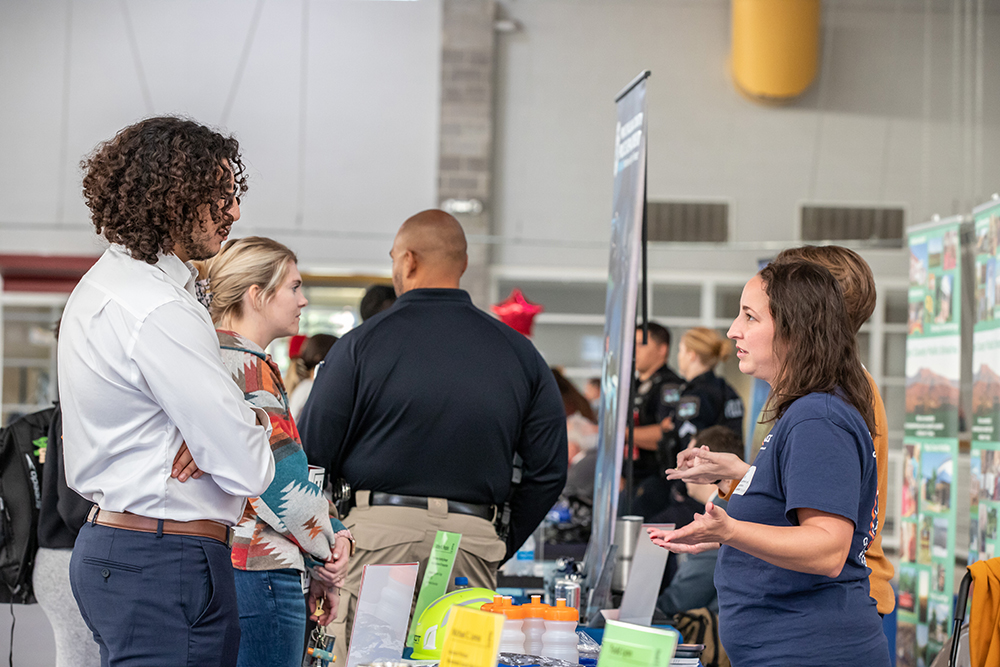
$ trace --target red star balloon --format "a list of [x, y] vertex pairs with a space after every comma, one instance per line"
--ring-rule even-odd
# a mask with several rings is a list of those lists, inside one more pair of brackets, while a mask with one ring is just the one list
[[295, 335], [290, 338], [289, 345], [289, 358], [295, 359], [300, 356], [302, 348], [308, 337], [304, 335]]
[[505, 301], [491, 306], [491, 310], [498, 315], [500, 320], [525, 336], [531, 337], [534, 317], [539, 313], [544, 311], [544, 307], [527, 301], [520, 289], [515, 288]]

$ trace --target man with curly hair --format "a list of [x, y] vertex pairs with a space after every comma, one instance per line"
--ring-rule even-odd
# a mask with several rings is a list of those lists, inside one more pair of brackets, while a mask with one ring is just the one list
[[[239, 196], [247, 189], [237, 141], [187, 119], [162, 117], [147, 119], [122, 130], [83, 161], [83, 189], [96, 231], [112, 244], [74, 290], [63, 314], [58, 350], [59, 390], [62, 410], [66, 478], [70, 486], [95, 505], [76, 542], [70, 564], [70, 582], [82, 614], [100, 646], [103, 665], [235, 665], [239, 642], [239, 624], [230, 551], [232, 527], [241, 518], [246, 496], [260, 496], [274, 477], [267, 414], [249, 407], [221, 361], [217, 339], [207, 311], [195, 298], [196, 273], [189, 261], [215, 256], [239, 215]], [[201, 469], [186, 466], [192, 455]]]

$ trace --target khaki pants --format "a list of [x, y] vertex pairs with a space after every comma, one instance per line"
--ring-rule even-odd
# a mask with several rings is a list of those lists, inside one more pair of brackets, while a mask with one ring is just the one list
[[369, 506], [369, 491], [356, 492], [357, 506], [351, 510], [344, 522], [355, 538], [357, 551], [351, 559], [346, 580], [341, 590], [339, 610], [336, 618], [327, 628], [336, 638], [335, 651], [338, 665], [345, 665], [359, 592], [363, 566], [370, 564], [393, 564], [419, 562], [419, 571], [411, 609], [416, 600], [437, 531], [441, 530], [462, 535], [452, 574], [452, 580], [459, 575], [467, 577], [471, 586], [495, 589], [497, 569], [506, 552], [506, 545], [498, 538], [491, 522], [478, 517], [449, 513], [446, 499], [429, 498], [428, 509], [387, 506]]

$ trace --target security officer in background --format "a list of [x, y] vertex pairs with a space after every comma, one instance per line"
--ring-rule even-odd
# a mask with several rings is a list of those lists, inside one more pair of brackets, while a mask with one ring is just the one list
[[661, 441], [658, 475], [649, 477], [637, 489], [637, 499], [632, 511], [651, 521], [676, 523], [678, 527], [689, 522], [695, 512], [703, 511], [699, 503], [689, 503], [683, 486], [666, 480], [662, 470], [675, 467], [678, 452], [686, 447], [694, 435], [701, 430], [717, 425], [729, 428], [742, 442], [744, 413], [743, 403], [736, 391], [722, 378], [715, 374], [714, 368], [730, 354], [733, 344], [713, 329], [697, 327], [685, 332], [678, 345], [678, 367], [684, 379], [672, 401], [674, 408], [670, 417], [662, 422], [665, 437]]
[[[310, 463], [325, 467], [333, 478], [343, 477], [354, 490], [354, 505], [344, 521], [356, 539], [357, 550], [342, 588], [344, 598], [332, 628], [341, 660], [356, 608], [363, 564], [419, 562], [422, 578], [437, 529], [463, 534], [452, 575], [468, 577], [471, 585], [495, 589], [497, 567], [528, 538], [557, 499], [566, 482], [568, 449], [564, 407], [551, 371], [528, 338], [476, 308], [458, 283], [468, 264], [466, 237], [457, 220], [441, 210], [428, 210], [411, 217], [400, 228], [391, 251], [396, 303], [345, 335], [329, 352], [303, 413], [299, 429]], [[506, 541], [498, 536], [494, 524], [506, 501], [511, 509]], [[523, 459], [520, 483], [512, 488], [513, 460], [516, 453]]]
[[644, 481], [652, 477], [661, 476], [665, 467], [660, 450], [670, 446], [663, 441], [673, 427], [672, 420], [680, 395], [680, 389], [685, 381], [666, 364], [669, 355], [671, 339], [669, 330], [658, 323], [648, 322], [648, 342], [643, 345], [643, 331], [636, 330], [635, 362], [638, 385], [635, 396], [634, 414], [635, 422], [633, 437], [638, 456], [634, 462], [633, 473], [635, 488], [639, 489]]
[[732, 343], [713, 329], [696, 327], [685, 332], [678, 345], [678, 368], [685, 380], [681, 390], [674, 421], [677, 433], [677, 447], [671, 454], [668, 467], [675, 467], [677, 451], [685, 448], [693, 435], [703, 429], [718, 425], [728, 427], [743, 441], [744, 406], [742, 400], [734, 389], [722, 378], [715, 374], [714, 368], [728, 357], [732, 350]]

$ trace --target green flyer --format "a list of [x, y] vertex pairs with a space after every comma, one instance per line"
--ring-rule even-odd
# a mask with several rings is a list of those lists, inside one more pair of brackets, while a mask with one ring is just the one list
[[897, 666], [906, 667], [929, 664], [950, 634], [955, 556], [957, 488], [955, 482], [955, 466], [958, 460], [959, 406], [961, 365], [961, 268], [960, 235], [962, 218], [956, 217], [911, 228], [909, 238], [910, 255], [906, 365], [904, 456], [902, 487], [897, 645]]
[[598, 667], [669, 667], [678, 643], [678, 633], [672, 629], [659, 629], [611, 620], [607, 620]]
[[415, 629], [421, 614], [432, 602], [445, 594], [447, 590], [462, 534], [443, 531], [437, 531], [424, 576], [420, 588], [407, 639], [406, 646], [411, 648], [415, 647]]

